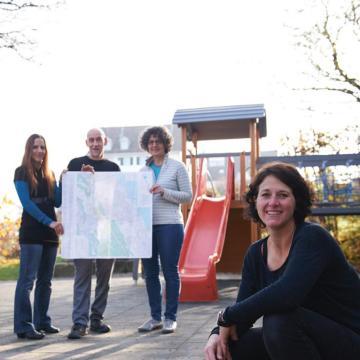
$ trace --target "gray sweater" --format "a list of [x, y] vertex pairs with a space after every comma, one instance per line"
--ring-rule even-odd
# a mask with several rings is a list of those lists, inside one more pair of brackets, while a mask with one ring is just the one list
[[189, 177], [185, 165], [181, 162], [170, 158], [166, 155], [157, 180], [155, 180], [155, 175], [149, 165], [151, 164], [151, 158], [147, 160], [147, 165], [141, 171], [150, 171], [153, 175], [154, 183], [159, 184], [164, 190], [163, 196], [156, 194], [153, 195], [153, 225], [168, 224], [183, 224], [183, 218], [180, 207], [180, 203], [187, 203], [191, 201], [192, 197], [192, 192]]

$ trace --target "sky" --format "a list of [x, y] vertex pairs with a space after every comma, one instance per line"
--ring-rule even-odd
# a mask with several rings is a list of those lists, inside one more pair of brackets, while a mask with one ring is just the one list
[[[58, 176], [72, 158], [86, 154], [85, 137], [88, 129], [94, 127], [150, 125], [170, 124], [176, 109], [263, 103], [267, 113], [267, 137], [260, 142], [260, 150], [278, 150], [281, 137], [311, 127], [333, 131], [358, 121], [355, 102], [340, 94], [311, 94], [292, 90], [293, 85], [301, 87], [303, 79], [302, 73], [307, 66], [295, 45], [294, 37], [288, 26], [294, 13], [294, 5], [284, 0], [272, 2], [261, 0], [246, 1], [240, 0], [122, 0], [75, 0], [50, 10], [30, 11], [17, 20], [23, 28], [37, 25], [36, 37], [38, 44], [33, 61], [25, 61], [13, 52], [0, 49], [0, 84], [2, 143], [2, 163], [0, 181], [0, 196], [7, 194], [15, 200], [12, 181], [15, 168], [20, 165], [27, 137], [35, 132], [43, 135], [47, 141], [51, 166]], [[236, 151], [234, 143], [222, 142], [221, 150]], [[308, 23], [311, 16], [302, 16], [295, 21]], [[210, 145], [200, 145], [200, 150], [214, 152]], [[299, 6], [305, 1], [299, 0], [295, 3]]]

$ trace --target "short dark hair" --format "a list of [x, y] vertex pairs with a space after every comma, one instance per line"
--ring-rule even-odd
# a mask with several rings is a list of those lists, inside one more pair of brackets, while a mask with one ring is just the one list
[[140, 138], [140, 146], [143, 150], [148, 151], [148, 146], [150, 137], [153, 136], [158, 138], [163, 144], [165, 148], [165, 153], [171, 152], [170, 151], [173, 145], [173, 138], [171, 134], [167, 128], [163, 126], [154, 126], [156, 127], [152, 127], [145, 129]]
[[296, 205], [295, 203], [294, 220], [297, 225], [302, 223], [311, 212], [312, 200], [313, 195], [311, 189], [305, 180], [294, 166], [290, 164], [281, 162], [272, 162], [263, 166], [259, 171], [251, 183], [249, 189], [245, 195], [245, 199], [248, 204], [247, 214], [254, 222], [259, 223], [263, 228], [265, 225], [260, 218], [256, 208], [256, 200], [258, 195], [259, 187], [266, 177], [272, 175], [285, 184], [291, 189], [295, 199]]

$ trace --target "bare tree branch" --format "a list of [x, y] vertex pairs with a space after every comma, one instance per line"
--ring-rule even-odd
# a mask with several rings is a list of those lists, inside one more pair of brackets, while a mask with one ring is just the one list
[[[0, 14], [7, 15], [3, 17], [0, 30], [0, 50], [4, 49], [13, 51], [22, 58], [28, 60], [32, 60], [36, 44], [34, 33], [38, 28], [39, 16], [34, 16], [30, 17], [29, 11], [32, 9], [37, 10], [43, 9], [48, 10], [54, 7], [62, 5], [66, 0], [48, 0], [44, 1], [34, 0], [27, 1], [19, 0], [0, 0]], [[31, 28], [23, 23], [27, 24], [32, 22]], [[32, 19], [36, 19], [33, 22]]]
[[358, 125], [349, 125], [339, 131], [340, 132], [335, 133], [327, 131], [321, 131], [313, 129], [305, 129], [301, 130], [297, 133], [290, 136], [288, 135], [281, 138], [280, 141], [284, 155], [301, 155], [325, 153], [329, 154], [330, 153], [336, 154], [354, 152], [359, 152], [360, 148], [359, 136], [356, 134], [359, 134], [360, 126]]
[[349, 95], [353, 96], [356, 100], [356, 102], [360, 102], [360, 97], [352, 90], [351, 90], [344, 88], [339, 88], [321, 87], [309, 87], [311, 88], [294, 89], [297, 90], [304, 90], [319, 91], [323, 91], [323, 90], [327, 91], [331, 91], [342, 92], [348, 95]]
[[[308, 87], [304, 90], [324, 90], [344, 93], [352, 97], [358, 102], [360, 102], [360, 75], [354, 74], [354, 70], [358, 67], [349, 68], [349, 64], [358, 60], [351, 58], [353, 49], [360, 44], [360, 0], [346, 0], [343, 2], [324, 0], [322, 3], [322, 16], [308, 30], [302, 31], [296, 29], [298, 40], [297, 44], [302, 47], [317, 77], [313, 77], [314, 81], [318, 83]], [[344, 42], [344, 38], [349, 39], [348, 34], [354, 34], [350, 38], [354, 42], [354, 46], [349, 45]], [[307, 8], [301, 12], [302, 16], [306, 15]], [[318, 6], [319, 3], [315, 1], [313, 6]]]
[[10, 1], [0, 1], [0, 10], [9, 11], [17, 11], [25, 8], [38, 7], [49, 7], [46, 5], [40, 4], [36, 4], [32, 2], [15, 2], [12, 0], [8, 0]]
[[[11, 31], [6, 33], [0, 33], [0, 48], [5, 48], [16, 52], [18, 56], [25, 60], [32, 60], [34, 56], [27, 56], [23, 51], [19, 51], [20, 48], [30, 48], [36, 44], [33, 40], [26, 36], [24, 32], [20, 31]], [[35, 28], [31, 30], [36, 31]]]
[[[328, 42], [331, 48], [332, 52], [332, 59], [335, 69], [340, 75], [344, 80], [345, 82], [350, 84], [359, 90], [360, 90], [360, 85], [356, 79], [349, 76], [347, 73], [340, 64], [337, 49], [336, 39], [332, 39], [331, 35], [328, 28], [329, 24], [329, 15], [327, 9], [326, 10], [326, 16], [323, 28], [322, 34]], [[337, 30], [340, 31], [340, 29]]]
[[356, 1], [352, 1], [351, 6], [349, 11], [345, 13], [345, 17], [349, 22], [353, 22], [355, 24], [360, 25], [360, 3], [356, 3]]

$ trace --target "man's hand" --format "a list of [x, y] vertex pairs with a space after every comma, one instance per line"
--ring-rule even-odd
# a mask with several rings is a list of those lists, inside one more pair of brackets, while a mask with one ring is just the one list
[[204, 349], [205, 357], [206, 360], [231, 360], [231, 356], [229, 351], [227, 341], [225, 344], [223, 340], [224, 339], [220, 335], [214, 334], [212, 335], [211, 335]]
[[95, 172], [95, 170], [93, 166], [89, 165], [82, 164], [81, 171], [88, 172], [96, 173]]

